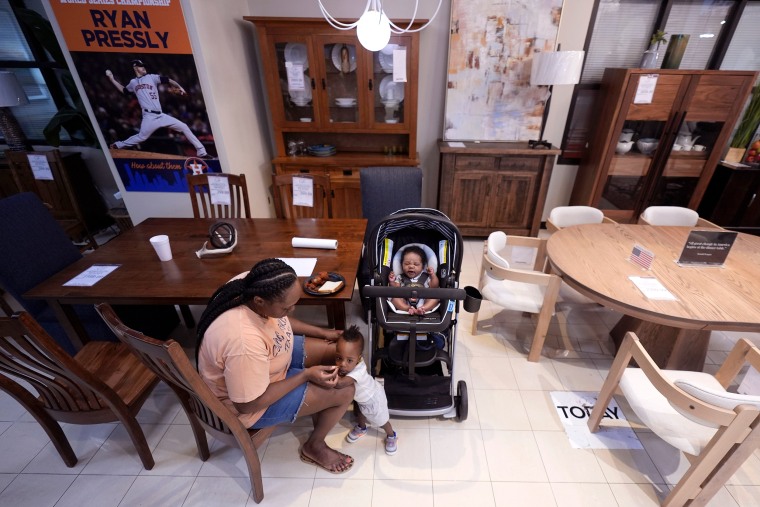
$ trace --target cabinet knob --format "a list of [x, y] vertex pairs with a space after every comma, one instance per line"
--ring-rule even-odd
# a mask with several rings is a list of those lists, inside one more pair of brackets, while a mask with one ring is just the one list
[[373, 80], [371, 79], [369, 79], [368, 83], [368, 87], [371, 92], [373, 89]]
[[326, 82], [324, 78], [321, 79], [322, 89], [325, 90], [326, 88]]

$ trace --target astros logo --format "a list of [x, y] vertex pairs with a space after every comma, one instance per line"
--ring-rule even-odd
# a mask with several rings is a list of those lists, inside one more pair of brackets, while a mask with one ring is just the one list
[[201, 158], [192, 157], [185, 160], [184, 165], [184, 169], [192, 172], [192, 174], [201, 174], [205, 172], [208, 172], [209, 168], [208, 166]]

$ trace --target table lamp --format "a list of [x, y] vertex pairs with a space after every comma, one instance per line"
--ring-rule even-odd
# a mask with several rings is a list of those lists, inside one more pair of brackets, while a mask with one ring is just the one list
[[531, 86], [549, 86], [547, 99], [542, 118], [540, 134], [538, 140], [530, 140], [528, 145], [532, 148], [550, 148], [551, 144], [543, 138], [547, 118], [550, 105], [552, 91], [554, 85], [578, 84], [580, 78], [584, 56], [584, 51], [557, 51], [553, 52], [538, 52], [533, 55], [530, 82]]
[[31, 148], [28, 143], [24, 134], [17, 120], [11, 111], [10, 107], [28, 104], [29, 101], [18, 80], [15, 73], [5, 71], [0, 73], [0, 131], [2, 131], [6, 143], [11, 151], [24, 151]]

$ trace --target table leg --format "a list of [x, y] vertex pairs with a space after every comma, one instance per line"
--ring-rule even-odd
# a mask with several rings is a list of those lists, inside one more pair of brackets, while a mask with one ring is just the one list
[[328, 321], [328, 327], [336, 329], [345, 329], [346, 323], [345, 304], [341, 301], [336, 301], [326, 305]]
[[60, 304], [57, 300], [47, 300], [54, 312], [56, 317], [66, 333], [70, 341], [76, 350], [80, 350], [83, 346], [83, 344], [89, 342], [89, 337], [78, 316], [71, 305]]
[[656, 324], [632, 317], [624, 315], [609, 333], [618, 349], [626, 332], [631, 331], [636, 333], [641, 343], [655, 362], [660, 368], [696, 371], [703, 371], [709, 343], [710, 331], [678, 328]]

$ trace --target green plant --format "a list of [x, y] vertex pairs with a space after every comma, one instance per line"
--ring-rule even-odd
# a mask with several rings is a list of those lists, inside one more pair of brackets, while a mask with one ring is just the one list
[[666, 37], [667, 33], [662, 30], [658, 30], [650, 37], [650, 46], [655, 45], [659, 51], [660, 44], [667, 44], [668, 42]]
[[71, 139], [79, 144], [95, 148], [100, 148], [96, 133], [84, 106], [83, 102], [68, 67], [52, 26], [50, 22], [35, 11], [18, 7], [15, 11], [19, 19], [35, 37], [37, 41], [54, 60], [59, 70], [59, 78], [73, 104], [66, 104], [61, 106], [42, 131], [48, 144], [55, 147], [61, 146], [60, 134], [62, 129], [66, 131]]
[[731, 141], [730, 146], [736, 148], [746, 148], [749, 144], [755, 132], [760, 124], [760, 85], [754, 88], [748, 105]]

